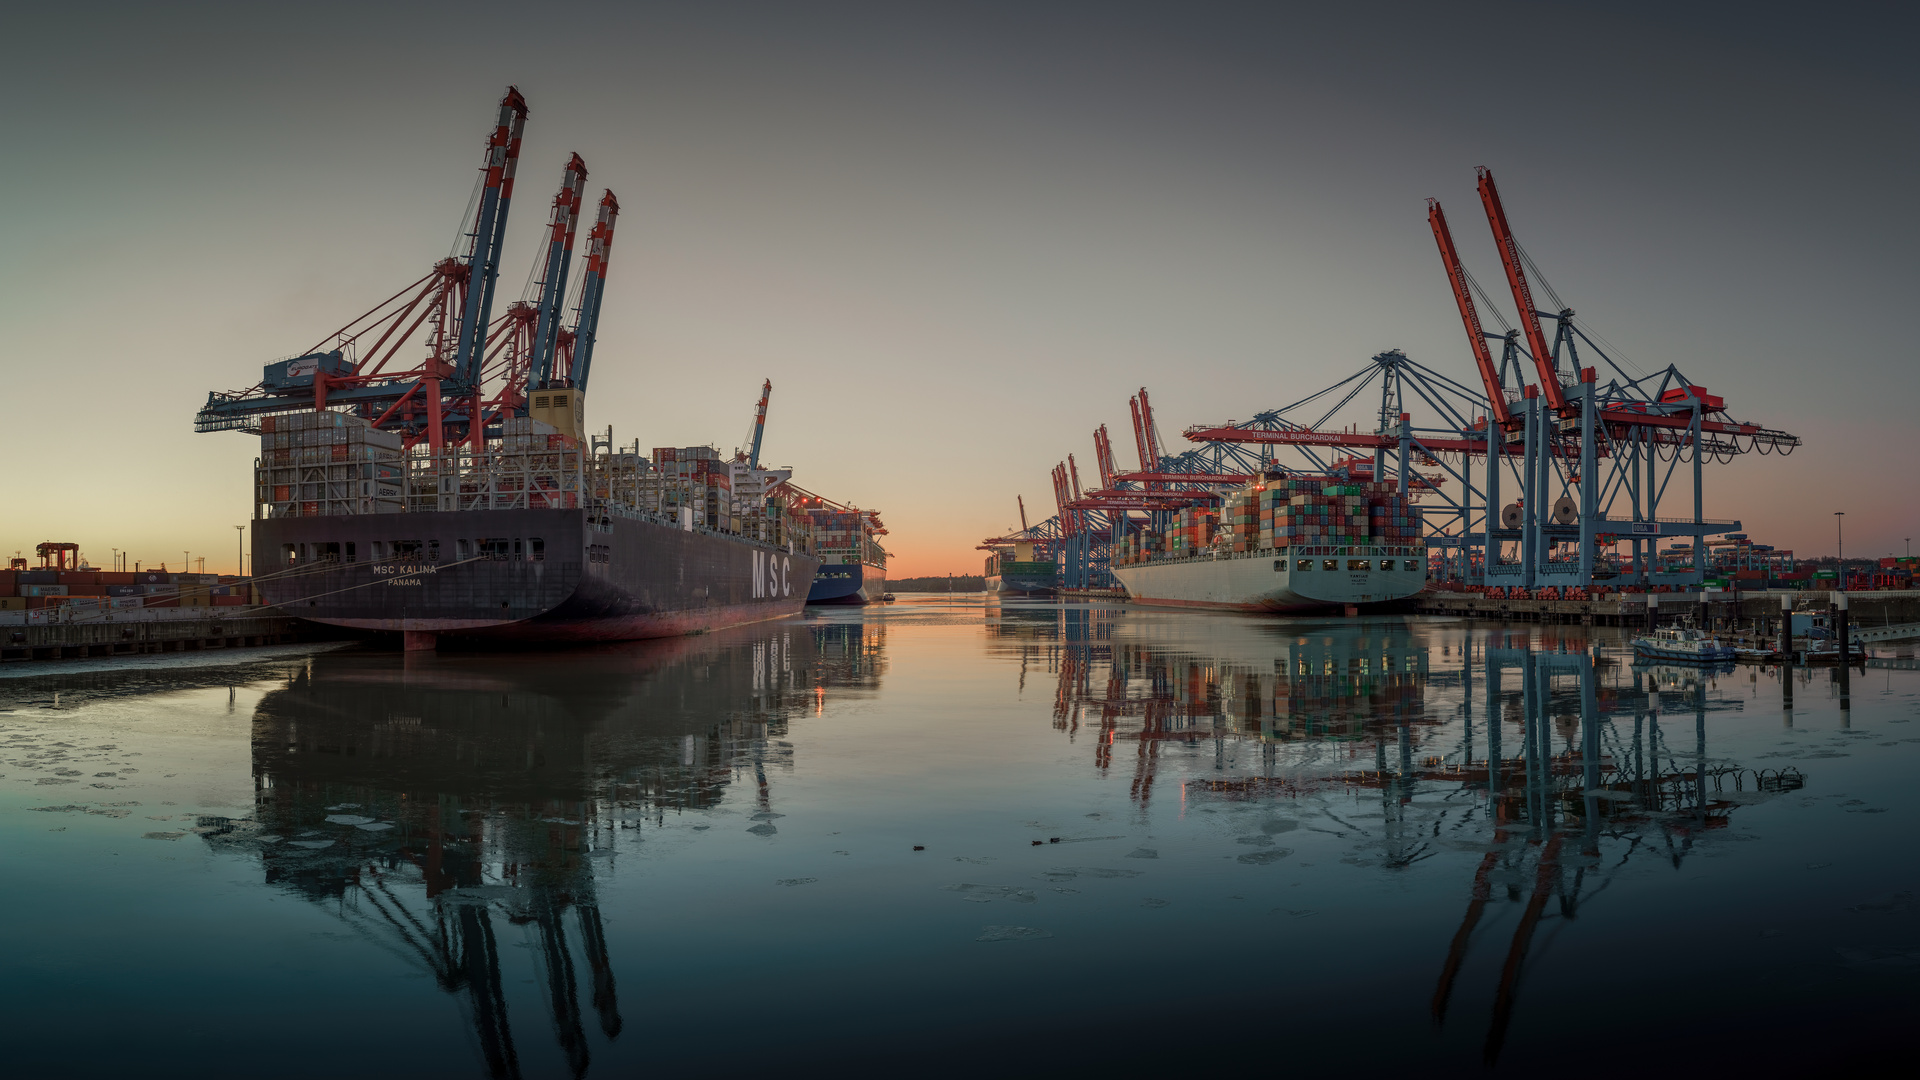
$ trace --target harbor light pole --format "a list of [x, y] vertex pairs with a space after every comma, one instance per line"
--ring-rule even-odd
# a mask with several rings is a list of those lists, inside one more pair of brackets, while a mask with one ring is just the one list
[[236, 552], [236, 576], [245, 577], [244, 554], [244, 544], [245, 524], [235, 526], [237, 531]]
[[1837, 544], [1839, 552], [1836, 579], [1836, 585], [1844, 590], [1845, 582], [1844, 551], [1843, 519], [1845, 512], [1835, 512], [1837, 537]]

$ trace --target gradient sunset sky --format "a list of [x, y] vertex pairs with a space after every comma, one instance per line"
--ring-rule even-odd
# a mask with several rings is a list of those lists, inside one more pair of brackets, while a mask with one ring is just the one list
[[0, 155], [1, 550], [72, 539], [100, 566], [114, 547], [174, 567], [185, 549], [231, 571], [257, 441], [191, 431], [206, 391], [251, 386], [264, 363], [297, 352], [426, 271], [457, 235], [495, 103], [512, 82], [531, 106], [496, 313], [520, 293], [568, 153], [588, 162], [590, 200], [610, 186], [623, 203], [587, 411], [588, 424], [651, 445], [740, 444], [762, 377], [775, 382], [764, 455], [813, 491], [884, 511], [895, 576], [979, 571], [976, 541], [1015, 522], [1018, 493], [1037, 519], [1052, 511], [1048, 470], [1071, 451], [1092, 475], [1092, 429], [1107, 422], [1129, 464], [1128, 394], [1149, 387], [1165, 434], [1304, 398], [1392, 347], [1467, 382], [1473, 365], [1425, 219], [1427, 196], [1442, 200], [1469, 269], [1502, 299], [1500, 268], [1474, 193], [1474, 166], [1494, 169], [1518, 237], [1568, 304], [1642, 369], [1673, 363], [1728, 401], [1732, 415], [1801, 434], [1807, 445], [1789, 458], [1752, 456], [1712, 470], [1707, 513], [1742, 518], [1756, 538], [1813, 555], [1834, 551], [1834, 511], [1846, 510], [1848, 555], [1898, 554], [1919, 531], [1914, 310], [1920, 230], [1912, 8], [1889, 5], [1024, 3], [54, 5], [9, 13], [7, 153]]

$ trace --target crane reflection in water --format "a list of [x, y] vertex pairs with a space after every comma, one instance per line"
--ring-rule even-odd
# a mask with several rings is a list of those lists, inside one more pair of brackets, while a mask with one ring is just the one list
[[1132, 768], [1130, 795], [1143, 816], [1159, 785], [1167, 746], [1185, 749], [1178, 792], [1184, 801], [1310, 802], [1338, 822], [1337, 800], [1377, 804], [1385, 823], [1377, 830], [1350, 830], [1373, 847], [1369, 864], [1403, 872], [1447, 850], [1483, 852], [1469, 882], [1463, 919], [1446, 948], [1429, 1009], [1443, 1025], [1478, 929], [1492, 904], [1515, 904], [1519, 911], [1495, 984], [1484, 1054], [1493, 1063], [1506, 1039], [1532, 943], [1547, 919], [1573, 920], [1627, 865], [1657, 858], [1678, 870], [1699, 845], [1727, 827], [1733, 810], [1800, 788], [1806, 780], [1796, 768], [1754, 769], [1709, 757], [1707, 715], [1744, 707], [1739, 699], [1710, 692], [1725, 668], [1635, 665], [1629, 650], [1603, 647], [1574, 628], [1544, 628], [1532, 634], [1445, 635], [1403, 620], [1289, 620], [1226, 632], [1137, 633], [1110, 608], [1061, 608], [1003, 626], [998, 647], [1021, 660], [1021, 679], [1043, 670], [1057, 681], [1052, 725], [1077, 742], [1090, 732], [1094, 769]]
[[761, 812], [773, 805], [772, 777], [793, 767], [789, 722], [820, 710], [825, 699], [874, 694], [884, 671], [884, 626], [844, 619], [743, 628], [713, 635], [574, 652], [409, 657], [355, 651], [321, 655], [260, 702], [252, 721], [254, 815], [201, 820], [208, 844], [255, 858], [267, 883], [320, 906], [362, 937], [420, 969], [462, 1000], [489, 1075], [514, 1078], [522, 1073], [501, 970], [500, 923], [529, 929], [554, 1037], [573, 1076], [585, 1076], [590, 1064], [589, 1021], [610, 1041], [625, 1027], [597, 897], [596, 874], [649, 828], [681, 809], [711, 807], [744, 783]]

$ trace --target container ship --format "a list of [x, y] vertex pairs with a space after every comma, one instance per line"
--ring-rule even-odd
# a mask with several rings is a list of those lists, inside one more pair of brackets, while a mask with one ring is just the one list
[[1018, 596], [1051, 596], [1060, 588], [1060, 574], [1057, 560], [1046, 557], [1040, 543], [1032, 540], [1014, 540], [1002, 545], [990, 546], [984, 567], [984, 590], [988, 593]]
[[807, 598], [809, 604], [861, 604], [879, 602], [886, 595], [887, 553], [877, 538], [887, 533], [877, 511], [838, 506], [814, 496], [815, 506], [807, 511], [812, 531], [814, 551], [821, 564]]
[[792, 471], [757, 466], [768, 384], [753, 429], [753, 452], [724, 459], [713, 447], [657, 448], [651, 458], [586, 429], [583, 412], [619, 203], [608, 189], [589, 232], [571, 318], [564, 311], [588, 169], [579, 154], [569, 156], [525, 295], [496, 319], [491, 315], [502, 244], [528, 112], [526, 99], [509, 87], [485, 141], [479, 190], [463, 256], [440, 259], [425, 276], [293, 358], [266, 365], [261, 382], [243, 391], [211, 394], [196, 418], [196, 430], [257, 432], [262, 442], [255, 470], [254, 579], [264, 602], [317, 623], [402, 634], [406, 649], [432, 648], [444, 636], [501, 643], [606, 641], [696, 633], [793, 614], [802, 609], [818, 568], [807, 519], [786, 487]]
[[1255, 481], [1228, 495], [1221, 511], [1183, 509], [1167, 530], [1130, 532], [1117, 549], [1111, 570], [1134, 602], [1157, 605], [1282, 613], [1367, 609], [1414, 596], [1426, 586], [1427, 560], [1419, 512], [1391, 484], [1294, 477]]

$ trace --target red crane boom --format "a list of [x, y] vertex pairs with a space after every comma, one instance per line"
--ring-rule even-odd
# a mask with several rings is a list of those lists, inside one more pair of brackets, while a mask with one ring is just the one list
[[1535, 362], [1543, 392], [1551, 408], [1558, 412], [1566, 412], [1568, 404], [1554, 367], [1550, 349], [1538, 320], [1530, 287], [1526, 279], [1520, 252], [1509, 225], [1490, 170], [1483, 166], [1476, 169], [1479, 180], [1478, 187], [1515, 302], [1519, 309], [1519, 318]]
[[1435, 236], [1487, 395], [1491, 418], [1503, 429], [1512, 427], [1511, 413], [1472, 296], [1465, 270], [1461, 263], [1443, 212], [1437, 200], [1429, 198], [1429, 224]]

